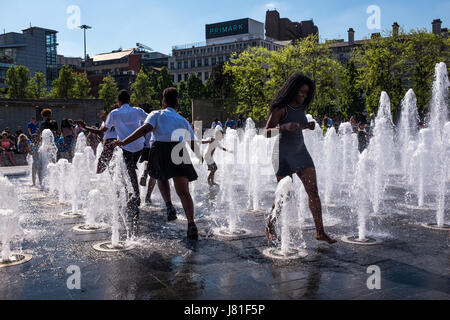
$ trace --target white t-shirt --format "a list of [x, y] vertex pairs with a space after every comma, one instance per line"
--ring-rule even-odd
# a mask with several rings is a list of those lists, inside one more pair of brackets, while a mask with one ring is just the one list
[[188, 121], [177, 113], [173, 108], [165, 108], [167, 109], [155, 111], [150, 114], [145, 121], [146, 124], [150, 124], [153, 128], [151, 141], [167, 142], [171, 142], [190, 141], [194, 140], [194, 133], [192, 128]]
[[[148, 115], [142, 109], [138, 108], [134, 108], [127, 104], [125, 104], [120, 108], [112, 111], [109, 115], [104, 125], [108, 128], [114, 127], [116, 131], [118, 139], [123, 140], [130, 136], [133, 133], [141, 126], [140, 124], [146, 119]], [[143, 150], [145, 140], [143, 136], [137, 140], [121, 148], [129, 152], [137, 152]]]

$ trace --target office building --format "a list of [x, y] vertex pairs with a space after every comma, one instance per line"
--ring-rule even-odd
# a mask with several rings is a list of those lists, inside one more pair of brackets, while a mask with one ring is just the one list
[[214, 67], [230, 60], [232, 54], [241, 52], [250, 47], [264, 47], [270, 50], [277, 50], [283, 47], [283, 43], [264, 38], [264, 24], [249, 18], [244, 19], [235, 20], [205, 25], [205, 42], [175, 46], [172, 49], [172, 55], [169, 59], [169, 71], [175, 84], [186, 80], [192, 75], [198, 75], [204, 83], [211, 74]]
[[33, 76], [36, 72], [40, 72], [44, 74], [46, 78], [48, 87], [57, 77], [57, 31], [38, 27], [32, 27], [22, 30], [22, 33], [11, 32], [0, 35], [0, 87], [7, 87], [5, 83], [6, 77], [6, 73], [10, 66], [15, 65], [22, 65], [26, 67], [30, 70], [30, 75]]

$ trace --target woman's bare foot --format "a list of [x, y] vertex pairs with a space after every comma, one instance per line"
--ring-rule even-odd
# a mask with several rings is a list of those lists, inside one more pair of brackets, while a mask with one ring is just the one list
[[321, 233], [323, 234], [317, 234], [316, 236], [316, 240], [320, 241], [324, 241], [330, 244], [338, 243], [337, 242], [337, 240], [335, 240], [329, 237], [326, 233]]

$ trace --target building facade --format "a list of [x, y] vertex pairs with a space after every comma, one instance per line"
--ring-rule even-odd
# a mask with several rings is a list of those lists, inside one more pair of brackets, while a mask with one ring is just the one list
[[47, 82], [47, 86], [51, 86], [51, 83], [58, 77], [57, 60], [57, 31], [38, 27], [31, 27], [19, 33], [14, 32], [6, 33], [0, 35], [0, 87], [8, 88], [5, 83], [6, 77], [6, 73], [10, 66], [15, 65], [22, 65], [28, 68], [32, 77], [36, 72], [40, 72], [45, 75]]
[[280, 13], [276, 10], [268, 10], [266, 13], [266, 21], [265, 23], [266, 37], [272, 39], [279, 41], [290, 41], [297, 40], [305, 38], [310, 35], [315, 34], [319, 35], [319, 30], [312, 20], [308, 20], [299, 22], [293, 22], [287, 18], [280, 18]]
[[169, 71], [175, 84], [186, 80], [192, 75], [198, 75], [204, 83], [212, 73], [213, 68], [225, 62], [229, 61], [233, 52], [238, 54], [250, 47], [264, 47], [270, 50], [277, 50], [283, 47], [283, 43], [264, 38], [264, 24], [249, 18], [205, 25], [205, 32], [206, 42], [190, 44], [172, 47], [172, 55], [169, 59]]
[[92, 86], [92, 95], [97, 96], [100, 84], [102, 83], [104, 77], [108, 75], [113, 77], [118, 85], [119, 89], [129, 90], [131, 85], [135, 80], [137, 75], [143, 66], [149, 69], [158, 70], [163, 67], [167, 67], [168, 63], [168, 56], [158, 52], [150, 52], [137, 48], [132, 48], [130, 49], [121, 49], [107, 53], [97, 55], [87, 59], [87, 74]]

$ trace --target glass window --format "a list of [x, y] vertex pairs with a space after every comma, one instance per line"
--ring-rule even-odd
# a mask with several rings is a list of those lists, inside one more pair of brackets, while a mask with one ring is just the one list
[[171, 62], [170, 65], [170, 69], [173, 70], [174, 70], [174, 62]]
[[202, 67], [202, 60], [200, 59], [201, 60], [197, 60], [197, 67]]
[[212, 66], [214, 66], [218, 63], [216, 63], [216, 58], [214, 57], [210, 60], [212, 60], [211, 63]]
[[191, 60], [191, 68], [195, 68], [195, 60]]
[[182, 69], [182, 62], [179, 61], [177, 64], [177, 69]]
[[223, 57], [221, 56], [218, 57], [218, 61], [219, 65], [221, 63], [223, 63]]
[[184, 61], [184, 69], [188, 69], [189, 67], [188, 61]]
[[209, 77], [209, 72], [205, 72], [205, 79], [206, 81]]
[[204, 60], [204, 64], [205, 66], [209, 66], [209, 58], [205, 58]]
[[181, 82], [182, 80], [182, 74], [178, 74], [178, 82]]

